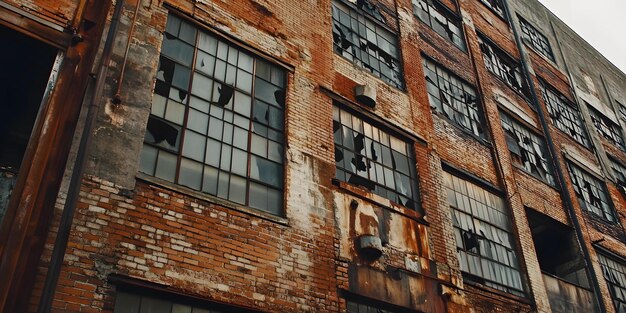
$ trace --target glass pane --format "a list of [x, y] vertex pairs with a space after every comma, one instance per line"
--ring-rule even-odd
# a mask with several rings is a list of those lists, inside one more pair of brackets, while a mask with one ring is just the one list
[[250, 182], [250, 193], [249, 206], [255, 208], [263, 210], [267, 210], [268, 205], [267, 202], [267, 187], [256, 183]]
[[229, 200], [241, 204], [245, 204], [246, 192], [246, 179], [233, 175], [231, 175], [230, 184], [229, 196]]
[[208, 122], [209, 118], [208, 115], [192, 109], [190, 109], [187, 124], [188, 128], [204, 135], [207, 133]]
[[251, 93], [252, 89], [252, 75], [244, 71], [238, 69], [237, 74], [237, 79], [236, 86], [246, 92]]
[[280, 165], [259, 157], [252, 155], [250, 163], [250, 177], [271, 185], [277, 187], [282, 187], [282, 169]]
[[167, 99], [167, 98], [164, 97], [155, 93], [153, 96], [151, 110], [151, 114], [163, 118], [165, 114], [165, 107]]
[[217, 45], [217, 40], [212, 36], [208, 34], [201, 32], [198, 36], [198, 48], [203, 50], [212, 55], [216, 55]]
[[205, 137], [191, 131], [185, 131], [185, 137], [184, 141], [182, 154], [187, 157], [194, 159], [198, 161], [204, 161], [205, 143]]
[[139, 313], [140, 302], [141, 298], [139, 297], [141, 296], [133, 295], [123, 292], [118, 292], [116, 297], [115, 308], [115, 313]]
[[202, 164], [197, 162], [192, 161], [187, 159], [182, 159], [181, 161], [179, 178], [178, 183], [182, 185], [187, 186], [191, 188], [199, 190], [201, 186], [202, 172]]
[[206, 149], [205, 162], [206, 164], [217, 167], [219, 164], [220, 157], [221, 151], [221, 143], [218, 141], [209, 138], [207, 141]]
[[268, 206], [266, 210], [267, 211], [273, 214], [277, 215], [281, 215], [282, 213], [282, 192], [278, 190], [270, 188], [268, 188]]
[[171, 311], [172, 303], [168, 301], [149, 297], [142, 297], [140, 313], [170, 313]]
[[190, 102], [190, 106], [204, 113], [209, 113], [210, 105], [210, 103], [199, 98], [195, 97], [191, 97]]
[[213, 76], [215, 66], [216, 58], [204, 52], [200, 51], [198, 51], [198, 53], [196, 63], [196, 70], [201, 72], [209, 76]]
[[218, 171], [216, 168], [205, 166], [204, 169], [204, 174], [202, 191], [210, 194], [215, 195], [217, 194], [218, 178]]
[[176, 155], [162, 151], [160, 151], [158, 157], [157, 165], [156, 169], [155, 176], [169, 181], [174, 182], [176, 171], [176, 167], [177, 159]]
[[150, 175], [154, 175], [155, 168], [156, 164], [157, 154], [157, 149], [148, 145], [144, 145], [141, 152], [140, 163], [140, 171]]
[[251, 104], [251, 99], [249, 96], [239, 92], [235, 92], [234, 107], [234, 111], [244, 116], [248, 117], [250, 116]]
[[232, 156], [232, 172], [239, 175], [244, 176], [248, 175], [247, 174], [247, 154], [245, 151], [237, 149], [233, 149]]
[[192, 93], [206, 100], [211, 100], [212, 93], [213, 87], [213, 81], [207, 77], [198, 73], [194, 73], [192, 88]]
[[170, 121], [179, 125], [183, 125], [185, 110], [185, 106], [182, 104], [175, 101], [169, 101], [167, 107], [165, 118]]
[[233, 141], [233, 145], [241, 149], [247, 150], [248, 144], [248, 132], [242, 128], [236, 127], [234, 129]]
[[251, 147], [250, 151], [255, 154], [263, 157], [267, 157], [267, 148], [268, 140], [262, 137], [255, 134], [252, 134]]
[[161, 53], [187, 66], [191, 66], [191, 64], [193, 57], [193, 47], [186, 43], [180, 40], [174, 38], [166, 34], [163, 38]]

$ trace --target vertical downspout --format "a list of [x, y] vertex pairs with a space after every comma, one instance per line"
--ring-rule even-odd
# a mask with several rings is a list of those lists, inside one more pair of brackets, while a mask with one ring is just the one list
[[[555, 146], [551, 135], [547, 121], [539, 101], [534, 85], [528, 62], [527, 55], [510, 11], [508, 1], [504, 0], [505, 13], [511, 22], [511, 26], [520, 55], [524, 76], [530, 89], [532, 103], [536, 109], [537, 114], [540, 120], [550, 153], [552, 157], [553, 166], [558, 177], [561, 197], [564, 202], [575, 229], [575, 232], [582, 250], [586, 267], [588, 268], [596, 300], [600, 308], [601, 312], [606, 312], [606, 308], [595, 271], [592, 265], [590, 253], [584, 242], [583, 232], [574, 209], [573, 203], [568, 189], [565, 183], [565, 176], [558, 161], [558, 151]], [[569, 74], [569, 69], [566, 69]]]
[[79, 193], [89, 148], [92, 140], [93, 127], [99, 107], [98, 103], [101, 99], [115, 41], [114, 39], [119, 25], [119, 21], [124, 2], [123, 0], [117, 0], [104, 47], [101, 61], [98, 70], [95, 83], [95, 89], [89, 100], [89, 107], [70, 181], [68, 191], [52, 253], [50, 262], [37, 312], [40, 313], [46, 313], [50, 312], [60, 272], [67, 246]]

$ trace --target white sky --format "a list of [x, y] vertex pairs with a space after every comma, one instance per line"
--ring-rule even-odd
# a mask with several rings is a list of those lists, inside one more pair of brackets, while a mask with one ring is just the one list
[[543, 4], [609, 60], [626, 74], [626, 0], [538, 0]]

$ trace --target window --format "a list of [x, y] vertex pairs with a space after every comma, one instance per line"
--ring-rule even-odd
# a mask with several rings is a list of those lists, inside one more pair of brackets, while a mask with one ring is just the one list
[[590, 143], [584, 127], [584, 123], [581, 115], [576, 105], [568, 101], [566, 97], [541, 80], [539, 80], [542, 97], [547, 107], [549, 117], [554, 125], [560, 130], [564, 132], [586, 147], [590, 147]]
[[622, 119], [626, 120], [626, 106], [618, 101], [615, 101], [618, 107], [618, 109]]
[[418, 203], [417, 181], [415, 169], [416, 162], [412, 152], [413, 148], [412, 144], [385, 131], [379, 127], [345, 110], [335, 106], [333, 112], [333, 124], [335, 148], [336, 176], [338, 180], [363, 187], [380, 196], [411, 209], [418, 209]]
[[609, 200], [609, 195], [602, 181], [598, 179], [571, 163], [568, 164], [568, 165], [575, 193], [583, 210], [587, 211], [609, 222], [615, 222], [615, 216]]
[[607, 257], [602, 254], [597, 254], [603, 271], [604, 277], [606, 281], [617, 313], [626, 313], [626, 265], [622, 262], [616, 261], [615, 259]]
[[475, 89], [463, 81], [457, 76], [438, 65], [428, 59], [424, 58], [423, 61], [426, 82], [429, 98], [430, 105], [433, 109], [442, 114], [448, 119], [467, 131], [481, 138], [484, 138], [482, 123], [478, 109], [478, 100]]
[[545, 36], [529, 23], [525, 20], [518, 16], [520, 21], [521, 30], [522, 30], [523, 37], [529, 41], [533, 48], [546, 57], [554, 62], [554, 57], [549, 42]]
[[593, 123], [599, 134], [610, 142], [614, 145], [623, 150], [626, 150], [622, 136], [621, 127], [610, 119], [594, 108], [588, 105], [589, 111], [590, 116]]
[[518, 259], [513, 247], [511, 232], [511, 219], [503, 199], [479, 186], [444, 171], [444, 183], [446, 187], [448, 202], [452, 211], [453, 224], [459, 258], [461, 266], [465, 279], [520, 296], [524, 295]]
[[506, 19], [505, 12], [504, 3], [503, 5], [503, 0], [479, 0], [488, 7], [501, 18]]
[[169, 300], [172, 296], [155, 292], [131, 293], [124, 291], [118, 291], [115, 303], [114, 313], [222, 313], [233, 312], [250, 313], [255, 311], [245, 309], [238, 307], [236, 308], [221, 304], [209, 304], [193, 299], [185, 299], [179, 296], [173, 297], [176, 300]]
[[517, 92], [527, 96], [528, 89], [524, 78], [521, 71], [519, 63], [487, 39], [480, 35], [479, 35], [478, 39], [485, 65], [487, 69], [510, 87]]
[[412, 0], [414, 14], [423, 22], [440, 35], [448, 39], [456, 46], [465, 52], [466, 47], [461, 28], [459, 18], [446, 7], [435, 0]]
[[[363, 13], [370, 12], [377, 12], [368, 1], [358, 1], [360, 8], [356, 8], [349, 4], [343, 3], [339, 0], [333, 0], [332, 6], [334, 52], [368, 70], [388, 83], [400, 89], [405, 88], [400, 67], [398, 41], [396, 34], [381, 25], [380, 20], [385, 21], [382, 17], [376, 21], [368, 17]], [[376, 16], [380, 16], [379, 12]]]
[[285, 96], [285, 71], [189, 24], [170, 14], [165, 31], [152, 106], [141, 156], [140, 168], [142, 172], [228, 200], [276, 214], [281, 214], [283, 179], [283, 116]]
[[349, 313], [394, 313], [394, 311], [380, 308], [379, 306], [357, 302], [349, 300], [346, 300], [346, 304], [347, 308], [346, 312]]
[[552, 163], [548, 151], [545, 140], [537, 135], [529, 129], [503, 112], [500, 112], [502, 126], [505, 131], [506, 141], [514, 163], [522, 167], [527, 172], [553, 186], [555, 185]]
[[618, 185], [622, 187], [622, 190], [626, 190], [626, 166], [625, 166], [620, 162], [610, 157], [609, 156], [610, 165], [614, 173], [616, 179], [618, 183]]

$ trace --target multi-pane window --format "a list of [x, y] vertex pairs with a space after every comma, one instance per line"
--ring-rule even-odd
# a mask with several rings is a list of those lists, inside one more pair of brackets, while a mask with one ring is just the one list
[[466, 47], [461, 28], [459, 18], [446, 7], [438, 2], [437, 0], [412, 0], [413, 10], [414, 14], [423, 22], [440, 35], [450, 40], [455, 45], [462, 50], [465, 51]]
[[568, 163], [569, 172], [576, 195], [583, 210], [587, 211], [607, 221], [611, 222], [615, 222], [615, 215], [609, 199], [609, 195], [603, 182], [572, 163]]
[[626, 265], [624, 262], [620, 262], [612, 258], [607, 257], [602, 254], [598, 254], [598, 256], [603, 272], [604, 277], [607, 283], [615, 308], [615, 312], [620, 313], [626, 313]]
[[618, 107], [618, 109], [622, 119], [626, 120], [626, 106], [618, 101], [615, 101]]
[[198, 29], [175, 16], [169, 15], [162, 47], [156, 85], [141, 157], [140, 167], [142, 172], [228, 200], [276, 214], [281, 214], [282, 206], [283, 172], [284, 112], [286, 74], [284, 70], [248, 53], [237, 47], [208, 33]]
[[522, 296], [524, 294], [518, 259], [513, 246], [511, 218], [502, 198], [473, 183], [444, 172], [444, 181], [446, 188], [448, 202], [451, 208], [453, 221], [454, 231], [460, 263], [465, 279], [483, 284], [503, 291]]
[[546, 105], [550, 119], [556, 127], [570, 136], [585, 147], [589, 147], [590, 144], [581, 114], [577, 107], [552, 87], [540, 80], [540, 86], [542, 97]]
[[356, 302], [348, 300], [346, 302], [347, 308], [346, 312], [349, 313], [394, 313], [394, 311], [381, 308], [372, 304], [368, 304], [360, 302]]
[[610, 157], [609, 156], [610, 165], [617, 180], [619, 185], [623, 188], [626, 188], [626, 166], [625, 166], [620, 162]]
[[143, 294], [131, 293], [123, 291], [118, 291], [115, 303], [114, 313], [216, 313], [239, 312], [243, 313], [248, 312], [248, 313], [253, 311], [240, 308], [235, 308], [220, 304], [202, 304], [197, 301], [180, 299], [172, 300], [159, 294], [153, 294], [147, 293]]
[[521, 71], [520, 64], [514, 59], [487, 39], [480, 35], [478, 39], [485, 65], [487, 69], [510, 87], [517, 92], [527, 95], [528, 89], [527, 85]]
[[340, 0], [332, 0], [332, 7], [334, 51], [358, 65], [368, 70], [390, 84], [398, 88], [403, 88], [404, 84], [399, 59], [400, 55], [397, 35], [379, 22], [365, 15], [366, 10], [357, 8], [351, 4], [345, 3]]
[[621, 149], [626, 150], [623, 139], [620, 126], [601, 113], [601, 112], [590, 106], [588, 106], [591, 119], [595, 127], [599, 133], [601, 135], [610, 142]]
[[553, 53], [549, 42], [547, 38], [527, 21], [520, 17], [519, 18], [523, 37], [529, 41], [533, 48], [546, 57], [551, 60], [554, 61]]
[[545, 140], [523, 125], [503, 112], [500, 112], [501, 123], [504, 130], [508, 147], [514, 162], [523, 168], [527, 172], [551, 185], [555, 186], [552, 163], [550, 158]]
[[336, 176], [338, 180], [363, 187], [378, 195], [411, 209], [419, 209], [418, 198], [418, 186], [415, 168], [416, 162], [414, 157], [412, 144], [345, 110], [335, 106], [333, 110], [333, 124], [335, 148]]
[[452, 73], [426, 58], [423, 58], [423, 63], [430, 105], [435, 110], [465, 130], [472, 133], [477, 136], [484, 138], [484, 134], [478, 106], [478, 100], [476, 90]]
[[502, 18], [506, 19], [505, 13], [505, 9], [503, 4], [503, 0], [479, 0], [488, 7], [495, 13]]

